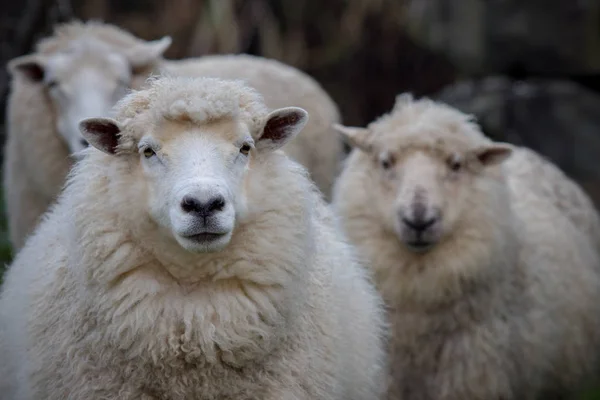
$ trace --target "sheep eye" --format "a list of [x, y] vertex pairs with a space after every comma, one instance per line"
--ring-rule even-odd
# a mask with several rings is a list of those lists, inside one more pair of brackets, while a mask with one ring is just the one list
[[251, 149], [251, 146], [249, 144], [245, 143], [245, 145], [244, 143], [240, 149], [240, 153], [242, 153], [244, 155], [248, 155]]
[[455, 172], [459, 171], [462, 167], [462, 164], [460, 160], [456, 158], [451, 158], [448, 163], [448, 165], [451, 171]]
[[383, 169], [386, 170], [390, 169], [393, 165], [394, 164], [394, 160], [390, 156], [386, 156], [380, 159], [380, 164]]
[[150, 148], [148, 147], [143, 150], [143, 155], [147, 158], [149, 158], [155, 155], [155, 152]]

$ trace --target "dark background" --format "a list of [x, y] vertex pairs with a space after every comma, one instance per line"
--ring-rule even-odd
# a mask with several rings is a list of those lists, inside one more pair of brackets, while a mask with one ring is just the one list
[[[13, 57], [27, 53], [38, 38], [51, 32], [52, 24], [73, 18], [102, 20], [116, 24], [145, 39], [155, 39], [168, 34], [175, 39], [166, 57], [179, 58], [214, 53], [250, 53], [278, 59], [300, 68], [316, 78], [340, 105], [345, 125], [363, 125], [391, 108], [395, 95], [403, 91], [439, 98], [479, 116], [485, 131], [493, 138], [529, 146], [549, 157], [583, 186], [600, 205], [600, 176], [595, 162], [600, 152], [600, 97], [600, 1], [584, 0], [31, 0], [15, 1], [1, 0], [0, 35], [0, 58], [4, 64]], [[0, 105], [4, 109], [8, 83], [4, 67], [0, 72]]]
[[[465, 111], [477, 114], [485, 132], [493, 138], [531, 147], [551, 159], [584, 187], [599, 206], [600, 199], [600, 1], [578, 0], [32, 0], [14, 1], [0, 0], [0, 59], [3, 65], [12, 58], [30, 52], [36, 40], [51, 33], [53, 24], [74, 18], [103, 20], [120, 26], [145, 39], [155, 39], [171, 34], [174, 42], [165, 55], [170, 59], [214, 53], [249, 53], [274, 58], [298, 67], [316, 78], [340, 106], [345, 125], [364, 125], [391, 108], [396, 94], [406, 91], [443, 100]], [[4, 110], [9, 84], [5, 67], [0, 72], [0, 107]], [[0, 121], [0, 142], [4, 139], [4, 117]]]

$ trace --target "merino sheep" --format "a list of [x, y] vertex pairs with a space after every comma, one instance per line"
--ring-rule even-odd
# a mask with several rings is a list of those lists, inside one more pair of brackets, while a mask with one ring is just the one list
[[335, 218], [303, 168], [278, 150], [304, 127], [308, 116], [302, 108], [288, 107], [269, 111], [258, 92], [241, 81], [163, 76], [151, 80], [147, 89], [131, 93], [118, 103], [115, 118], [92, 118], [81, 121], [82, 132], [92, 146], [72, 169], [67, 185], [8, 270], [0, 300], [0, 370], [0, 397], [4, 399], [266, 399], [378, 399], [385, 391], [385, 325], [382, 302], [364, 267], [356, 262], [352, 250], [335, 227]]
[[109, 116], [111, 107], [125, 94], [127, 88], [140, 89], [149, 74], [164, 71], [195, 76], [208, 75], [216, 77], [244, 79], [262, 93], [269, 107], [278, 108], [294, 104], [307, 110], [312, 115], [305, 130], [285, 147], [286, 153], [306, 167], [327, 199], [343, 153], [342, 143], [330, 126], [340, 120], [338, 108], [316, 81], [297, 69], [272, 60], [248, 56], [214, 56], [184, 61], [165, 61], [161, 56], [171, 43], [170, 36], [156, 41], [145, 42], [114, 26], [97, 22], [71, 22], [57, 27], [53, 36], [43, 39], [37, 46], [35, 53], [13, 59], [9, 64], [9, 70], [14, 77], [8, 107], [8, 134], [4, 165], [5, 197], [9, 219], [10, 240], [17, 251], [61, 189], [71, 164], [70, 154], [81, 150], [86, 144], [77, 127], [79, 121], [90, 116]]
[[373, 268], [377, 285], [389, 309], [392, 332], [389, 347], [391, 382], [387, 398], [407, 400], [436, 400], [545, 399], [577, 389], [598, 367], [597, 350], [600, 344], [600, 260], [592, 242], [547, 192], [532, 188], [530, 169], [521, 175], [510, 163], [514, 147], [487, 139], [470, 117], [448, 106], [427, 99], [417, 100], [406, 94], [399, 96], [392, 112], [377, 119], [366, 128], [336, 127], [354, 147], [334, 188], [333, 203], [340, 216], [341, 225], [360, 254]]

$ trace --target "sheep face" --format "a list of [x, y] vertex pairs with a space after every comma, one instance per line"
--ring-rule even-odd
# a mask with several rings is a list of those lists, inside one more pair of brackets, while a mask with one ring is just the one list
[[489, 186], [482, 183], [489, 167], [500, 163], [512, 153], [509, 145], [488, 143], [472, 144], [463, 138], [441, 132], [396, 132], [390, 137], [390, 132], [380, 133], [362, 129], [337, 126], [339, 130], [346, 134], [352, 144], [363, 152], [361, 165], [368, 169], [373, 179], [370, 185], [376, 185], [372, 189], [378, 191], [374, 203], [383, 219], [383, 223], [396, 233], [401, 243], [414, 252], [426, 252], [455, 231], [458, 225], [473, 208], [471, 198], [485, 199]]
[[[117, 157], [133, 157], [134, 168], [143, 178], [149, 216], [185, 249], [194, 252], [214, 252], [223, 250], [230, 243], [237, 221], [245, 215], [246, 207], [245, 189], [251, 169], [252, 159], [277, 149], [299, 132], [307, 121], [307, 113], [302, 109], [290, 107], [273, 111], [268, 116], [260, 134], [253, 135], [248, 126], [236, 117], [226, 117], [216, 120], [202, 122], [163, 120], [143, 130], [139, 138], [135, 138], [126, 130], [122, 130], [118, 122], [108, 118], [91, 118], [81, 122], [81, 130], [92, 146]], [[134, 147], [138, 150], [133, 154], [122, 147]]]
[[56, 116], [56, 129], [69, 148], [70, 152], [76, 154], [88, 145], [79, 130], [78, 124], [81, 119], [99, 115], [108, 116], [115, 103], [125, 95], [131, 83], [133, 71], [153, 62], [168, 46], [170, 39], [144, 44], [139, 48], [130, 50], [131, 54], [117, 52], [101, 42], [84, 38], [73, 43], [65, 51], [48, 54], [35, 54], [16, 58], [9, 63], [9, 69], [13, 75], [19, 75], [34, 84], [40, 85], [46, 93]]
[[181, 246], [190, 251], [208, 252], [221, 250], [229, 243], [234, 229], [236, 219], [244, 210], [244, 180], [248, 170], [250, 153], [254, 146], [254, 142], [245, 126], [233, 120], [226, 120], [191, 128], [175, 123], [165, 123], [159, 135], [145, 135], [139, 142], [140, 161], [148, 186], [150, 215], [162, 226], [168, 228]]

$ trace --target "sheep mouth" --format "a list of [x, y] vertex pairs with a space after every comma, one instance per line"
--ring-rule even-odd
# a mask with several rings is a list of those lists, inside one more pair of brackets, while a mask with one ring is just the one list
[[406, 245], [412, 250], [416, 252], [422, 252], [426, 251], [430, 249], [434, 246], [435, 243], [430, 241], [422, 240], [414, 240], [416, 241], [412, 241], [406, 242]]
[[204, 232], [202, 233], [186, 236], [185, 235], [185, 239], [201, 243], [206, 242], [210, 242], [221, 239], [227, 235], [227, 233], [216, 233]]

